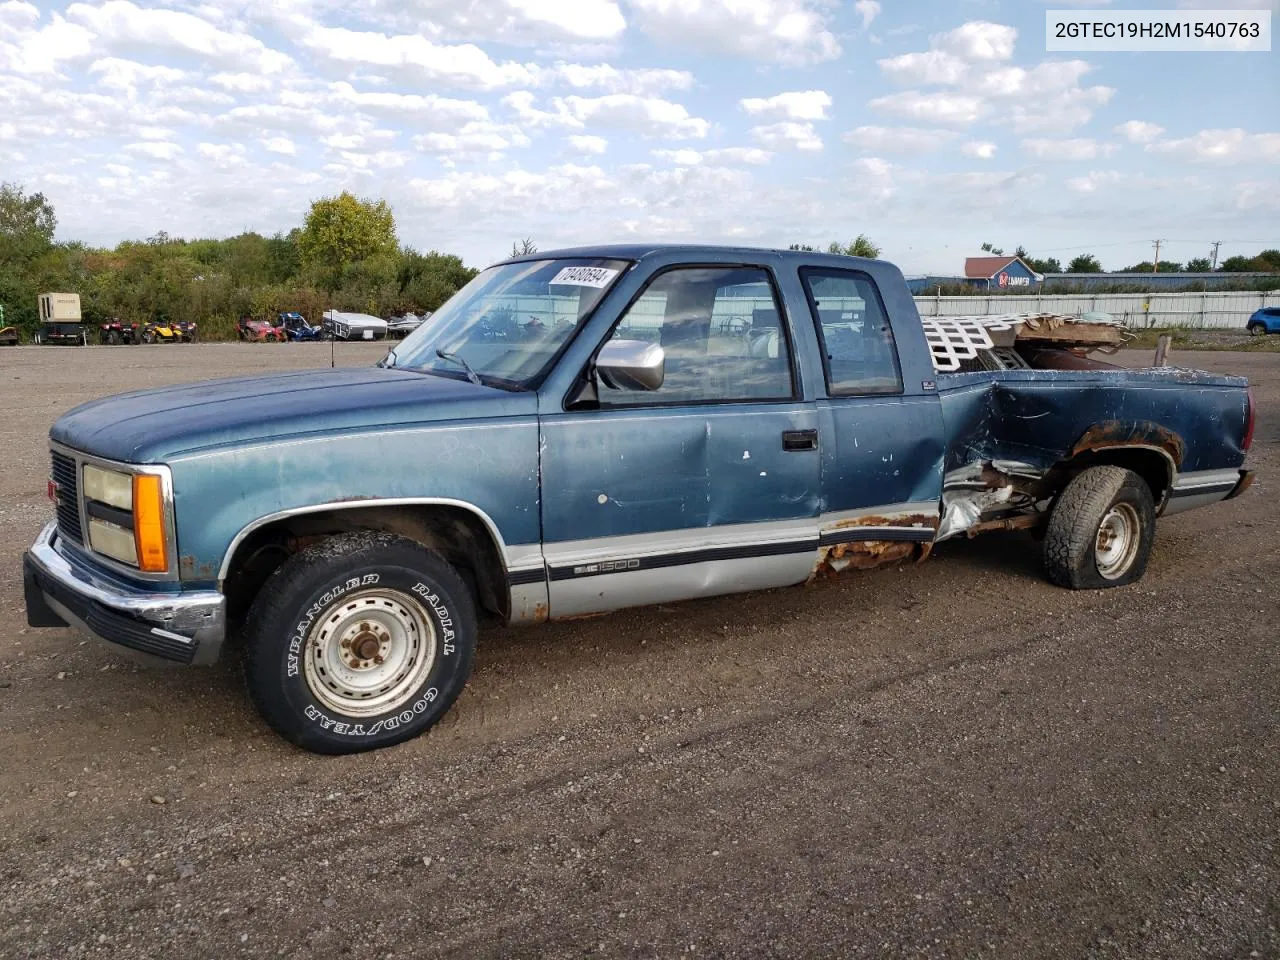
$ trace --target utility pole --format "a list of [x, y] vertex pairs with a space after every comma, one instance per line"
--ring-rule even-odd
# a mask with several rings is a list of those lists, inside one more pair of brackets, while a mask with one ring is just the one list
[[1217, 261], [1218, 263], [1219, 248], [1222, 242], [1223, 241], [1214, 241], [1212, 244], [1212, 270], [1216, 271]]
[[1160, 247], [1163, 242], [1166, 242], [1162, 239], [1157, 239], [1153, 241], [1155, 249], [1155, 256], [1153, 266], [1153, 273], [1158, 273], [1158, 270], [1160, 258]]

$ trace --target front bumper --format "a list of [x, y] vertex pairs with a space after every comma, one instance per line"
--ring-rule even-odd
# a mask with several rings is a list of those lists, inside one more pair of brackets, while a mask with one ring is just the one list
[[206, 664], [216, 662], [226, 635], [225, 596], [214, 590], [167, 593], [153, 592], [127, 586], [58, 551], [56, 521], [45, 526], [24, 557], [24, 591], [29, 625], [35, 627], [71, 626], [114, 644], [160, 659], [185, 664]]

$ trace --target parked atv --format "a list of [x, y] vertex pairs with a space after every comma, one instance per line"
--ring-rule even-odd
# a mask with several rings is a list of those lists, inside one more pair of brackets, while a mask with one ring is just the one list
[[288, 336], [283, 326], [273, 325], [269, 321], [256, 319], [249, 316], [243, 316], [237, 324], [237, 335], [240, 340], [246, 342], [286, 342]]
[[141, 343], [162, 343], [195, 342], [197, 338], [197, 325], [193, 322], [167, 322], [149, 323], [143, 326], [141, 334]]
[[10, 346], [14, 346], [18, 344], [18, 336], [17, 329], [13, 326], [6, 326], [0, 330], [0, 345]]
[[141, 342], [141, 324], [121, 320], [117, 318], [113, 318], [107, 322], [100, 325], [99, 342], [106, 345], [135, 344]]
[[322, 327], [310, 325], [301, 314], [294, 312], [283, 312], [278, 315], [278, 324], [285, 332], [290, 341], [297, 342], [319, 341], [327, 338]]

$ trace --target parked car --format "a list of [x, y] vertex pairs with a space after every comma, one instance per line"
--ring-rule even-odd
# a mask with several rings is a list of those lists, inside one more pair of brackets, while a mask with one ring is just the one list
[[1252, 336], [1260, 336], [1273, 333], [1280, 333], [1280, 307], [1263, 307], [1253, 313], [1248, 320], [1246, 329]]
[[408, 312], [402, 315], [393, 316], [388, 319], [387, 336], [394, 339], [403, 339], [419, 327], [425, 320], [431, 316], [430, 312], [426, 312], [421, 315]]
[[[1027, 530], [1042, 538], [1048, 579], [1069, 589], [1119, 588], [1143, 577], [1160, 517], [1232, 498], [1246, 490], [1255, 411], [1244, 379], [1188, 370], [1119, 368], [1088, 356], [1079, 342], [1121, 343], [1119, 327], [1074, 331], [1060, 318], [930, 318], [928, 337], [900, 271], [885, 261], [803, 252], [639, 245], [594, 247], [517, 257], [491, 267], [437, 311], [430, 328], [393, 348], [376, 367], [328, 369], [161, 388], [87, 403], [60, 417], [50, 432], [55, 519], [39, 535], [23, 561], [28, 622], [36, 628], [72, 625], [120, 646], [179, 663], [212, 663], [232, 633], [244, 636], [248, 691], [267, 724], [295, 743], [321, 753], [346, 753], [386, 746], [423, 733], [449, 709], [472, 669], [479, 613], [508, 624], [533, 624], [635, 606], [801, 583], [815, 577], [927, 556], [935, 542], [997, 530]], [[515, 297], [538, 324], [496, 322]]]
[[284, 330], [289, 340], [296, 342], [311, 341], [318, 341], [325, 338], [324, 329], [319, 326], [309, 324], [301, 314], [294, 312], [281, 312], [277, 318], [278, 326]]
[[283, 326], [271, 323], [267, 320], [244, 316], [237, 322], [237, 335], [239, 340], [247, 342], [285, 342], [288, 336]]
[[17, 329], [13, 326], [6, 326], [0, 329], [0, 345], [10, 346], [17, 345], [19, 340]]

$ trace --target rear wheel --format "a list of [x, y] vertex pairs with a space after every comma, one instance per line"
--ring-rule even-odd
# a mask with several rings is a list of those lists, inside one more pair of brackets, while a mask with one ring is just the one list
[[333, 537], [293, 556], [264, 584], [248, 615], [246, 677], [250, 695], [266, 722], [281, 735], [307, 750], [332, 754], [361, 752], [395, 744], [420, 735], [444, 715], [462, 690], [471, 671], [477, 625], [472, 598], [460, 578], [440, 555], [411, 541], [384, 533], [362, 532]]
[[1131, 471], [1112, 466], [1100, 466], [1087, 469], [1075, 477], [1062, 492], [1053, 506], [1044, 541], [1044, 558], [1047, 576], [1056, 584], [1073, 589], [1101, 589], [1125, 585], [1140, 579], [1145, 572], [1154, 540], [1155, 524], [1155, 506], [1152, 493], [1145, 480]]

